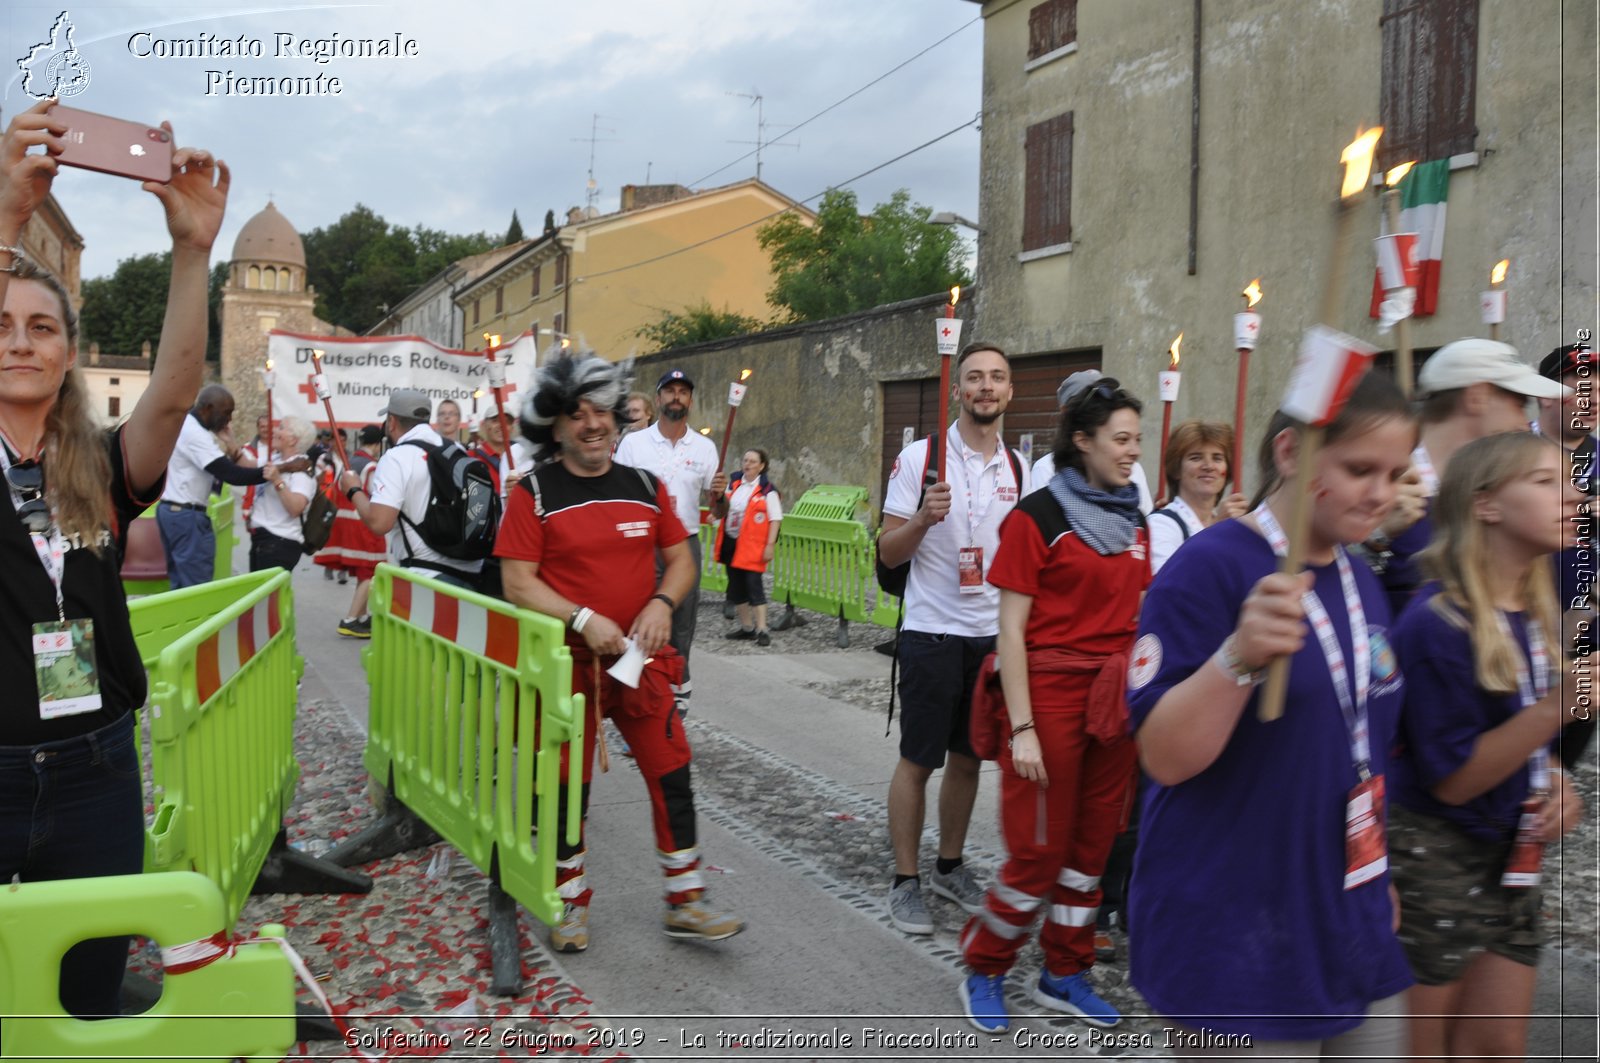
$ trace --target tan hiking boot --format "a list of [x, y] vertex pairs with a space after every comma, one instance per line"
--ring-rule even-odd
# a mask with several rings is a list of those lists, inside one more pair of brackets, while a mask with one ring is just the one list
[[664, 915], [664, 931], [669, 937], [713, 941], [726, 939], [744, 930], [744, 922], [737, 916], [711, 908], [702, 900], [694, 900], [677, 905], [669, 905]]
[[568, 902], [564, 906], [562, 917], [559, 923], [551, 929], [550, 940], [552, 948], [557, 952], [574, 953], [585, 951], [589, 945], [588, 919], [589, 907]]

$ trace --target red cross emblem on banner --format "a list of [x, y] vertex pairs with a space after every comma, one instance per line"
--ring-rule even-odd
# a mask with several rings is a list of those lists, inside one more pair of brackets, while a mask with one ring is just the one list
[[296, 390], [306, 396], [306, 401], [311, 405], [315, 406], [318, 400], [317, 394], [313, 385], [314, 379], [314, 374], [308, 374], [305, 383], [296, 386]]

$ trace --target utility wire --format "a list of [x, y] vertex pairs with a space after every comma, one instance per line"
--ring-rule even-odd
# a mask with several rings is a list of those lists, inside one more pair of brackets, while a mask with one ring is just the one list
[[[703, 246], [790, 212], [795, 208], [786, 207], [729, 230], [674, 250], [637, 262], [586, 275], [576, 279], [585, 281], [645, 266]], [[796, 201], [803, 204], [820, 198], [830, 191], [847, 186], [936, 144], [965, 129], [975, 126], [982, 117], [980, 113], [967, 121], [915, 147], [812, 195]]]
[[[974, 18], [881, 75], [794, 126], [787, 128], [782, 135], [788, 135], [797, 131], [881, 82], [981, 20], [980, 16]], [[689, 187], [693, 188], [756, 154], [760, 150], [758, 148], [739, 157], [690, 183]]]

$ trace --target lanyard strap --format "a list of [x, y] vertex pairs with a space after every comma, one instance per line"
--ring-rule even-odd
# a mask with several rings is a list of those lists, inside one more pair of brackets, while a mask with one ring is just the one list
[[[966, 512], [969, 547], [976, 544], [976, 533], [986, 520], [998, 494], [1000, 473], [997, 469], [995, 482], [982, 509], [978, 510], [975, 505], [974, 490], [971, 472], [965, 460], [966, 446], [957, 433], [958, 447], [956, 452], [957, 464], [961, 470], [966, 501]], [[1001, 466], [1009, 466], [1010, 462], [1003, 457], [1004, 439], [999, 441], [996, 456], [1001, 459]], [[987, 464], [979, 471], [977, 487], [981, 489], [982, 476], [987, 470]]]
[[1425, 447], [1420, 444], [1412, 452], [1412, 463], [1417, 470], [1422, 483], [1427, 493], [1431, 497], [1438, 493], [1440, 482], [1439, 476]]
[[[1352, 648], [1355, 659], [1355, 689], [1352, 697], [1349, 670], [1330, 617], [1314, 589], [1304, 592], [1302, 603], [1325, 659], [1349, 738], [1352, 761], [1362, 781], [1370, 777], [1371, 754], [1368, 706], [1371, 666], [1368, 629], [1362, 602], [1348, 557], [1342, 546], [1336, 546], [1334, 553], [1346, 609], [1350, 617]], [[1255, 510], [1253, 515], [1276, 555], [1282, 557], [1288, 553], [1287, 539], [1271, 510], [1263, 504]]]
[[[40, 562], [53, 586], [58, 614], [58, 620], [64, 622], [64, 597], [63, 593], [64, 573], [65, 539], [56, 525], [52, 511], [52, 522], [48, 534], [28, 533]], [[7, 487], [14, 512], [20, 513], [23, 502], [21, 495], [11, 484], [8, 474], [14, 461], [11, 447], [8, 441], [5, 446], [0, 446], [1, 461], [0, 474], [6, 476]]]
[[[1527, 626], [1528, 652], [1525, 657], [1519, 645], [1516, 657], [1516, 670], [1520, 707], [1525, 710], [1547, 694], [1551, 686], [1551, 672], [1549, 656], [1541, 625], [1534, 619], [1528, 619]], [[1548, 793], [1550, 788], [1549, 752], [1546, 746], [1541, 745], [1528, 756], [1529, 788], [1536, 793]], [[1504, 636], [1515, 641], [1510, 624], [1503, 611], [1496, 609], [1497, 622]]]

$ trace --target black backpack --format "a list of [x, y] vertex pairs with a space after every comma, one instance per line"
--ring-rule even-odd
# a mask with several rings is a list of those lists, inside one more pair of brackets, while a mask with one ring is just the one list
[[421, 523], [412, 522], [401, 512], [399, 519], [413, 530], [429, 548], [448, 558], [464, 561], [482, 560], [492, 555], [501, 513], [501, 500], [487, 465], [458, 444], [434, 445], [412, 438], [401, 445], [414, 445], [426, 452], [430, 483], [430, 498]]
[[302, 551], [303, 555], [313, 555], [325, 547], [330, 538], [337, 512], [337, 507], [324, 491], [319, 488], [314, 490], [301, 514], [301, 527], [303, 539]]

